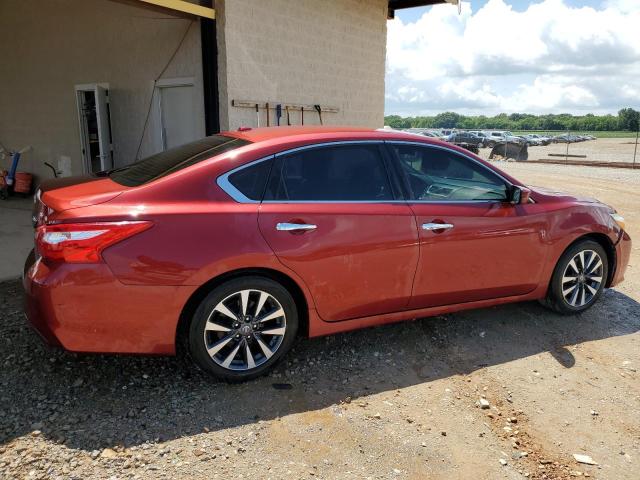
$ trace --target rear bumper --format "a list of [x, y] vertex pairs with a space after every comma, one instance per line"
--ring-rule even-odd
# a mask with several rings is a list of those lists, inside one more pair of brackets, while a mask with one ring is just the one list
[[626, 231], [622, 231], [620, 239], [615, 246], [616, 254], [616, 266], [612, 280], [609, 286], [612, 287], [618, 285], [624, 280], [624, 276], [629, 262], [632, 244], [631, 238]]
[[24, 308], [25, 314], [31, 326], [40, 336], [47, 345], [54, 347], [63, 347], [54, 334], [46, 320], [47, 316], [46, 312], [49, 310], [49, 306], [45, 304], [47, 297], [42, 298], [42, 301], [38, 301], [39, 295], [36, 287], [30, 280], [28, 275], [35, 263], [35, 257], [34, 250], [31, 251], [25, 262], [22, 276], [24, 291]]
[[195, 287], [151, 286], [137, 286], [125, 285], [118, 281], [105, 264], [66, 264], [50, 267], [30, 256], [25, 264], [23, 279], [25, 294], [25, 312], [30, 323], [47, 344], [77, 352], [152, 354], [170, 355], [175, 354], [176, 331], [180, 314], [184, 305]]

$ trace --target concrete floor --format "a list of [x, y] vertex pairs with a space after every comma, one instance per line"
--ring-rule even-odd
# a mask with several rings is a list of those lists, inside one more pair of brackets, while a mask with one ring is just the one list
[[33, 199], [29, 198], [10, 197], [7, 201], [0, 201], [0, 281], [21, 276], [24, 262], [28, 254], [33, 247], [33, 229], [31, 223], [31, 212]]

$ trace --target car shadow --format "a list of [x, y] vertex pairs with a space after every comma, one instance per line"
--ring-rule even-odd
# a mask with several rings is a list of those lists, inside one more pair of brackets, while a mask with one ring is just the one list
[[640, 303], [613, 289], [605, 292], [600, 302], [583, 315], [566, 317], [550, 313], [535, 302], [502, 306], [390, 325], [322, 338], [300, 340], [273, 375], [242, 384], [233, 385], [215, 382], [180, 358], [80, 355], [47, 349], [27, 326], [20, 311], [19, 282], [0, 284], [1, 331], [0, 346], [0, 446], [37, 429], [52, 440], [76, 449], [90, 451], [107, 447], [138, 445], [148, 441], [163, 441], [328, 407], [345, 400], [433, 381], [538, 354], [548, 351], [564, 368], [572, 368], [576, 361], [567, 346], [635, 333], [640, 329]]

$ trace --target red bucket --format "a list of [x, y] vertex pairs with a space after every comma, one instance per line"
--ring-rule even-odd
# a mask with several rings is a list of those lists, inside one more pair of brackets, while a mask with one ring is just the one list
[[33, 178], [32, 174], [24, 172], [17, 172], [15, 175], [14, 192], [28, 194], [31, 190], [32, 178]]

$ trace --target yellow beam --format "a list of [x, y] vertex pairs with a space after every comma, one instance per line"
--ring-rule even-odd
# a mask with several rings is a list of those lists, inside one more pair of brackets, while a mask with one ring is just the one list
[[211, 19], [215, 19], [215, 10], [212, 8], [205, 7], [182, 0], [139, 0], [139, 1], [161, 7], [186, 13], [197, 16]]

